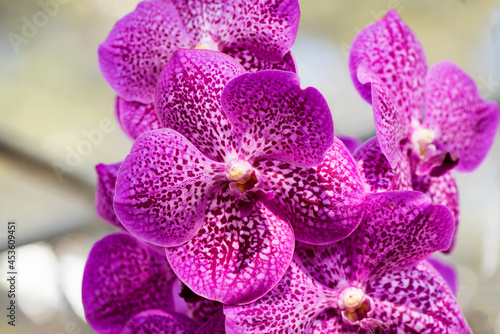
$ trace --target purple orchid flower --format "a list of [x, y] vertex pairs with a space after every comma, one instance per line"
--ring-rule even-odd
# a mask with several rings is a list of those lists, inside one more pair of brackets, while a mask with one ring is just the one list
[[[350, 56], [350, 71], [354, 84], [361, 96], [373, 106], [377, 137], [368, 141], [355, 152], [355, 159], [361, 162], [363, 175], [372, 192], [387, 190], [419, 190], [429, 195], [435, 203], [446, 205], [454, 215], [457, 226], [459, 221], [458, 191], [451, 169], [467, 173], [478, 167], [492, 145], [499, 124], [499, 109], [496, 103], [483, 100], [473, 80], [456, 65], [448, 61], [441, 61], [428, 70], [423, 50], [415, 35], [394, 10], [390, 12], [384, 18], [361, 31], [352, 45]], [[453, 242], [448, 251], [453, 248]]]
[[118, 95], [117, 108], [117, 116], [125, 132], [134, 139], [146, 130], [157, 129], [160, 125], [156, 116], [153, 103], [155, 89], [160, 73], [175, 51], [181, 49], [208, 49], [223, 52], [233, 57], [250, 72], [266, 69], [278, 69], [296, 72], [295, 63], [289, 51], [293, 44], [297, 33], [300, 14], [298, 0], [273, 0], [269, 1], [257, 0], [246, 1], [210, 0], [150, 0], [140, 2], [135, 10], [117, 22], [106, 40], [99, 46], [99, 64], [104, 77]]
[[120, 333], [128, 321], [136, 314], [151, 309], [157, 309], [171, 314], [174, 310], [174, 305], [172, 293], [172, 285], [175, 281], [176, 277], [167, 262], [163, 253], [141, 241], [127, 234], [117, 233], [105, 237], [94, 245], [87, 260], [83, 277], [82, 290], [83, 305], [88, 324], [99, 333]]
[[452, 292], [443, 279], [427, 262], [422, 260], [434, 252], [448, 248], [453, 235], [454, 224], [451, 212], [443, 205], [433, 205], [430, 199], [422, 193], [407, 191], [398, 191], [367, 195], [367, 209], [361, 224], [349, 237], [335, 244], [320, 246], [299, 244], [291, 266], [279, 284], [265, 296], [253, 303], [240, 306], [224, 306], [227, 333], [348, 333], [421, 333], [452, 334], [471, 333]]
[[358, 225], [364, 210], [364, 186], [354, 161], [344, 146], [338, 141], [333, 142], [333, 125], [328, 105], [318, 91], [312, 88], [302, 90], [296, 73], [280, 71], [264, 71], [246, 74], [243, 67], [232, 58], [222, 53], [206, 50], [178, 50], [163, 71], [157, 86], [156, 109], [163, 129], [146, 132], [136, 140], [131, 151], [118, 171], [114, 209], [121, 223], [133, 234], [149, 242], [165, 247], [168, 259], [175, 273], [195, 293], [209, 299], [227, 303], [251, 302], [269, 291], [280, 279], [291, 261], [295, 239], [310, 243], [323, 244], [344, 238]]

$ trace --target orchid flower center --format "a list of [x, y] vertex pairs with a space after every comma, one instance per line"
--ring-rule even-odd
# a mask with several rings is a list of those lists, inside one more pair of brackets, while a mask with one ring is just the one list
[[217, 43], [213, 41], [214, 40], [210, 37], [206, 37], [201, 40], [198, 43], [195, 48], [196, 49], [204, 49], [216, 51], [220, 51], [219, 50]]
[[417, 151], [422, 158], [433, 156], [435, 154], [436, 148], [433, 144], [435, 137], [435, 133], [431, 129], [421, 128], [413, 132], [412, 137], [412, 141], [414, 144]]
[[258, 182], [256, 177], [255, 172], [251, 165], [247, 161], [240, 159], [233, 159], [228, 162], [227, 168], [227, 176], [230, 183], [230, 188], [240, 193], [243, 193], [253, 188]]
[[372, 310], [372, 306], [373, 302], [370, 297], [367, 296], [362, 289], [355, 287], [350, 286], [345, 288], [340, 292], [338, 302], [338, 306], [342, 313], [343, 318], [348, 321], [352, 323], [363, 319], [367, 317], [369, 312]]

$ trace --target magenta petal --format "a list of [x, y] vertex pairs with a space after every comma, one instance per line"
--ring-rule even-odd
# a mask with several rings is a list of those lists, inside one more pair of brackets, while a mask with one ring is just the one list
[[221, 310], [215, 314], [197, 330], [195, 334], [226, 334], [225, 325], [225, 317], [223, 312], [221, 308]]
[[176, 130], [193, 143], [199, 150], [212, 159], [223, 163], [228, 154], [232, 152], [234, 146], [231, 127], [221, 107], [221, 96], [223, 88], [230, 79], [245, 72], [242, 66], [237, 63], [233, 58], [218, 52], [206, 50], [178, 50], [174, 55], [162, 73], [158, 83], [155, 100], [158, 117], [162, 126]]
[[314, 325], [313, 321], [316, 316], [329, 307], [329, 299], [334, 296], [327, 296], [328, 292], [309, 275], [303, 268], [299, 260], [295, 257], [288, 270], [277, 286], [266, 295], [253, 303], [246, 305], [224, 306], [224, 312], [226, 316], [226, 333], [231, 334], [245, 333], [249, 334], [266, 333], [310, 333]]
[[286, 53], [283, 60], [277, 62], [273, 61], [265, 60], [257, 57], [250, 51], [243, 48], [227, 49], [223, 52], [229, 55], [235, 59], [249, 72], [256, 72], [264, 70], [280, 70], [292, 72], [297, 74], [297, 67], [294, 59], [291, 52]]
[[173, 333], [178, 334], [194, 334], [199, 326], [190, 319], [180, 314], [174, 313], [168, 313], [161, 310], [148, 310], [140, 313], [131, 318], [122, 331], [121, 334], [169, 334]]
[[388, 332], [393, 333], [439, 333], [460, 334], [471, 333], [452, 292], [448, 287], [443, 278], [439, 276], [429, 264], [424, 261], [417, 265], [401, 270], [389, 272], [380, 279], [370, 283], [366, 291], [374, 300], [374, 308], [372, 317], [385, 322], [389, 325]]
[[390, 94], [392, 93], [377, 76], [368, 70], [363, 62], [358, 69], [358, 79], [360, 83], [371, 86], [372, 105], [376, 131], [380, 147], [392, 168], [395, 168], [398, 162], [403, 158], [401, 152], [401, 142], [409, 137], [410, 123], [405, 114], [400, 111], [393, 103], [393, 98]]
[[270, 290], [282, 277], [290, 262], [293, 254], [294, 244], [293, 232], [287, 222], [278, 218], [260, 203], [256, 203], [251, 214], [241, 219], [234, 195], [223, 193], [218, 195], [207, 210], [205, 222], [197, 236], [182, 246], [166, 248], [167, 257], [175, 273], [193, 292], [206, 298], [219, 301], [226, 304], [247, 303], [259, 298]]
[[361, 173], [367, 185], [370, 192], [402, 190], [412, 190], [411, 169], [409, 158], [404, 155], [397, 164], [394, 169], [390, 167], [388, 160], [381, 150], [377, 137], [373, 137], [358, 148], [354, 153], [354, 157], [359, 163]]
[[325, 100], [317, 90], [310, 87], [304, 90], [300, 89], [300, 79], [295, 73], [269, 70], [256, 73], [247, 73], [233, 79], [226, 86], [222, 95], [222, 106], [234, 129], [235, 136], [240, 144], [239, 153], [252, 163], [261, 158], [278, 160], [303, 167], [309, 167], [317, 165], [322, 162], [326, 152], [333, 142], [333, 124], [330, 111]]
[[358, 80], [358, 69], [363, 64], [371, 72], [376, 74], [379, 79], [385, 84], [393, 101], [394, 106], [406, 121], [406, 124], [411, 124], [411, 119], [420, 120], [424, 106], [424, 89], [427, 67], [424, 53], [422, 47], [413, 32], [399, 17], [396, 11], [389, 11], [385, 17], [364, 29], [357, 35], [351, 47], [349, 65], [352, 79], [356, 88], [360, 94], [368, 103], [372, 103], [372, 88], [364, 84]]
[[459, 197], [458, 188], [454, 177], [451, 171], [450, 171], [438, 177], [426, 176], [415, 176], [413, 179], [413, 189], [425, 193], [432, 199], [433, 203], [443, 205], [449, 209], [453, 215], [455, 223], [455, 228], [452, 242], [449, 248], [444, 252], [448, 253], [452, 251], [454, 247], [458, 230], [459, 220]]
[[441, 61], [433, 66], [429, 71], [426, 90], [428, 100], [426, 114], [422, 126], [433, 130], [436, 138], [434, 144], [443, 151], [458, 154], [460, 159], [456, 168], [458, 171], [469, 172], [477, 168], [488, 152], [492, 145], [499, 126], [499, 109], [497, 103], [483, 100], [473, 80], [455, 64], [449, 61]]
[[166, 311], [173, 309], [172, 285], [176, 278], [163, 254], [157, 252], [148, 245], [127, 234], [118, 233], [107, 236], [94, 245], [87, 260], [83, 277], [82, 290], [83, 305], [88, 324], [99, 333], [118, 333], [132, 316], [144, 310], [153, 309], [160, 309]]
[[121, 125], [124, 130], [132, 139], [136, 139], [143, 133], [150, 130], [155, 130], [161, 128], [153, 103], [148, 104], [144, 104], [137, 102], [130, 102], [118, 97], [117, 100], [117, 113]]
[[170, 129], [160, 129], [147, 132], [137, 139], [119, 171], [116, 184], [115, 211], [122, 224], [133, 234], [149, 242], [162, 246], [175, 246], [183, 243], [195, 236], [202, 224], [208, 196], [219, 187], [217, 179], [224, 176], [225, 166], [208, 159], [180, 134]]
[[277, 62], [281, 61], [285, 55], [290, 49], [294, 43], [298, 28], [300, 13], [300, 9], [298, 0], [272, 0], [268, 1], [256, 0], [249, 0], [227, 1], [223, 1], [225, 6], [223, 13], [216, 18], [221, 20], [218, 26], [217, 37], [220, 41], [220, 50], [224, 52], [228, 49], [241, 48], [249, 50], [256, 56], [262, 59]]
[[451, 264], [437, 258], [433, 257], [426, 259], [426, 261], [431, 264], [433, 268], [437, 271], [446, 282], [453, 293], [456, 296], [458, 292], [458, 287], [459, 283], [458, 274], [456, 268]]
[[174, 51], [180, 48], [186, 48], [193, 45], [191, 38], [186, 31], [175, 8], [169, 1], [153, 0], [140, 2], [135, 11], [129, 14], [117, 22], [106, 40], [99, 46], [99, 62], [102, 73], [106, 80], [119, 96], [129, 101], [135, 101], [147, 104], [153, 102], [155, 87], [160, 73]]
[[355, 229], [361, 220], [364, 210], [364, 185], [355, 162], [341, 142], [337, 138], [328, 152], [322, 164], [314, 168], [306, 168], [294, 167], [288, 164], [269, 160], [261, 160], [254, 165], [256, 169], [262, 173], [262, 186], [274, 192], [276, 198], [265, 203], [276, 212], [281, 213], [289, 220], [294, 229], [296, 239], [310, 244], [322, 244], [334, 242], [343, 239]]
[[117, 174], [122, 162], [111, 164], [112, 165], [100, 164], [96, 166], [97, 178], [95, 204], [97, 213], [102, 219], [119, 228], [125, 230], [115, 213], [113, 205], [115, 191], [115, 187]]
[[357, 280], [362, 281], [369, 277], [377, 276], [386, 272], [392, 268], [401, 267], [405, 265], [413, 264], [427, 257], [434, 252], [448, 249], [452, 240], [454, 229], [454, 222], [452, 214], [445, 206], [433, 204], [430, 198], [422, 193], [410, 191], [396, 191], [366, 195], [367, 207], [361, 224], [346, 241], [349, 254], [356, 254], [356, 258], [353, 264], [357, 270], [355, 276]]
[[357, 148], [361, 146], [363, 142], [358, 139], [353, 137], [340, 135], [335, 137], [340, 140], [344, 144], [351, 154], [353, 154]]

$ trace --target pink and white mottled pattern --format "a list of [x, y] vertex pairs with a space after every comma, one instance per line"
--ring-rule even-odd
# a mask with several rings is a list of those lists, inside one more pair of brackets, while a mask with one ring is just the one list
[[176, 50], [183, 49], [206, 48], [227, 53], [237, 57], [249, 71], [264, 69], [278, 69], [295, 70], [294, 62], [288, 54], [297, 34], [300, 12], [298, 0], [288, 0], [284, 1], [270, 0], [233, 1], [209, 0], [186, 1], [182, 0], [148, 0], [140, 2], [135, 10], [117, 22], [106, 40], [99, 46], [99, 63], [104, 77], [119, 96], [126, 100], [147, 104], [153, 101], [155, 87], [160, 73]]
[[143, 133], [149, 130], [155, 130], [161, 128], [160, 123], [156, 114], [155, 108], [153, 103], [145, 104], [137, 102], [130, 102], [118, 97], [117, 98], [116, 108], [118, 120], [124, 132], [134, 140], [138, 138]]
[[357, 76], [360, 83], [367, 85], [371, 87], [371, 101], [373, 108], [375, 127], [380, 148], [386, 157], [392, 168], [396, 168], [397, 164], [404, 158], [400, 149], [401, 142], [407, 138], [409, 134], [409, 124], [405, 114], [398, 111], [394, 104], [393, 99], [387, 85], [366, 67], [362, 62], [358, 68]]
[[266, 203], [271, 209], [278, 214], [282, 213], [287, 217], [294, 229], [296, 239], [303, 242], [314, 244], [322, 244], [334, 242], [342, 239], [349, 234], [358, 226], [364, 211], [364, 202], [365, 196], [364, 185], [355, 162], [343, 144], [337, 139], [328, 151], [323, 162], [318, 166], [311, 168], [302, 168], [278, 161], [268, 160], [260, 160], [255, 165], [256, 169], [262, 173], [262, 188], [273, 191], [275, 195], [274, 199]]
[[119, 333], [131, 317], [140, 312], [151, 309], [159, 309], [167, 312], [173, 309], [174, 305], [172, 293], [172, 285], [176, 278], [163, 254], [159, 253], [148, 245], [127, 234], [116, 233], [105, 237], [94, 245], [88, 257], [84, 272], [82, 287], [83, 305], [88, 324], [100, 334], [106, 334]]
[[278, 160], [301, 167], [307, 167], [321, 164], [327, 149], [333, 144], [333, 123], [330, 112], [325, 113], [329, 108], [323, 96], [315, 89], [311, 87], [301, 90], [299, 77], [295, 73], [279, 71], [264, 71], [260, 72], [244, 74], [229, 81], [224, 89], [221, 99], [221, 103], [229, 121], [233, 126], [233, 134], [239, 144], [237, 149], [239, 156], [244, 156], [251, 165], [258, 159], [266, 158]]
[[385, 17], [362, 30], [356, 37], [351, 47], [349, 62], [351, 77], [356, 88], [360, 94], [368, 103], [372, 103], [372, 97], [373, 88], [359, 81], [358, 71], [361, 65], [377, 76], [379, 80], [383, 82], [392, 99], [395, 110], [399, 114], [405, 125], [411, 124], [412, 118], [420, 120], [424, 109], [424, 89], [427, 66], [424, 52], [420, 43], [412, 31], [399, 17], [396, 11], [389, 11]]
[[[281, 220], [269, 211], [266, 207], [259, 203], [255, 204], [253, 209], [249, 216], [241, 218], [237, 203], [229, 190], [225, 189], [222, 193], [218, 194], [207, 211], [205, 221], [197, 236], [182, 246], [166, 248], [167, 258], [179, 278], [192, 290], [203, 297], [229, 304], [238, 303], [248, 303], [265, 294], [278, 282], [286, 270], [293, 254], [294, 246], [293, 231], [286, 221]], [[255, 284], [256, 279], [259, 283]]]
[[184, 243], [196, 235], [203, 222], [207, 202], [209, 195], [218, 189], [219, 175], [224, 172], [225, 166], [209, 159], [200, 152], [196, 147], [180, 134], [170, 129], [161, 129], [145, 133], [135, 141], [131, 151], [123, 163], [117, 178], [115, 198], [114, 202], [115, 212], [124, 226], [134, 235], [160, 246], [176, 246]]
[[122, 162], [121, 162], [109, 165], [103, 164], [96, 165], [97, 179], [95, 203], [96, 211], [99, 216], [100, 217], [107, 222], [125, 231], [125, 229], [114, 212], [113, 201], [115, 193], [115, 187], [117, 174]]
[[190, 319], [180, 314], [170, 313], [160, 310], [148, 310], [140, 313], [131, 318], [121, 332], [121, 334], [173, 334], [171, 333], [180, 334], [194, 334], [199, 326]]
[[[316, 246], [299, 243], [292, 264], [278, 285], [266, 295], [253, 303], [240, 306], [225, 306], [227, 333], [380, 333], [459, 333], [471, 333], [451, 290], [441, 276], [422, 259], [434, 252], [448, 246], [452, 236], [453, 223], [450, 212], [443, 206], [435, 205], [422, 193], [400, 191], [369, 195], [367, 212], [360, 226], [347, 238], [335, 244]], [[342, 291], [350, 287], [362, 292], [372, 301], [371, 308], [359, 319], [352, 322], [341, 313], [344, 302]]]
[[158, 84], [156, 96], [156, 107], [160, 122], [163, 127], [171, 128], [179, 132], [195, 145], [198, 149], [210, 158], [223, 163], [233, 151], [235, 144], [232, 138], [233, 125], [228, 121], [226, 114], [222, 109], [220, 101], [223, 89], [231, 79], [246, 72], [243, 67], [230, 57], [221, 53], [207, 50], [181, 50], [176, 52], [162, 73]]
[[456, 296], [458, 292], [459, 281], [458, 277], [458, 273], [456, 269], [453, 265], [435, 257], [431, 257], [426, 260], [441, 276], [445, 280], [453, 294]]
[[461, 69], [455, 64], [449, 61], [441, 61], [431, 67], [428, 74], [426, 90], [427, 102], [426, 114], [422, 126], [431, 129], [436, 134], [435, 145], [443, 151], [460, 155], [456, 169], [461, 172], [470, 172], [477, 168], [481, 162], [486, 156], [493, 143], [499, 124], [499, 108], [497, 103], [483, 100], [473, 80]]
[[377, 137], [373, 137], [357, 148], [353, 155], [359, 165], [360, 172], [364, 180], [368, 187], [367, 191], [372, 192], [403, 190], [412, 190], [411, 171], [411, 167], [408, 159], [401, 159], [393, 169], [386, 158], [380, 147]]

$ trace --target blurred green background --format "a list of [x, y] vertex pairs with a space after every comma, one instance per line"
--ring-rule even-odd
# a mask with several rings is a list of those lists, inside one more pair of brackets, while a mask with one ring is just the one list
[[[8, 301], [6, 289], [7, 256], [5, 252], [7, 239], [7, 221], [16, 220], [18, 285], [17, 290], [18, 314], [15, 328], [7, 325], [6, 311], [0, 312], [0, 333], [84, 334], [93, 332], [85, 323], [80, 298], [81, 277], [87, 255], [93, 242], [114, 230], [97, 217], [94, 210], [95, 165], [101, 162], [112, 163], [124, 159], [132, 143], [121, 131], [114, 117], [114, 94], [100, 75], [97, 59], [97, 47], [106, 37], [116, 20], [135, 8], [137, 0], [61, 0], [44, 16], [43, 4], [51, 0], [0, 0], [0, 253], [0, 309], [6, 310]], [[500, 1], [486, 0], [384, 0], [302, 0], [302, 14], [299, 32], [293, 51], [304, 87], [314, 86], [324, 94], [332, 111], [336, 133], [367, 139], [375, 134], [371, 109], [355, 92], [348, 74], [347, 56], [351, 42], [358, 31], [381, 17], [390, 9], [395, 9], [416, 34], [424, 47], [429, 65], [443, 59], [453, 60], [474, 78], [484, 98], [499, 101], [500, 94]], [[456, 265], [460, 275], [459, 302], [474, 332], [481, 334], [500, 333], [500, 141], [498, 137], [488, 157], [476, 172], [466, 175], [457, 175], [461, 198], [461, 225], [456, 249], [450, 256], [439, 256]], [[86, 134], [101, 130], [101, 138], [88, 145]], [[111, 122], [112, 126], [103, 132], [102, 123]], [[73, 156], [78, 149], [86, 154]]]

